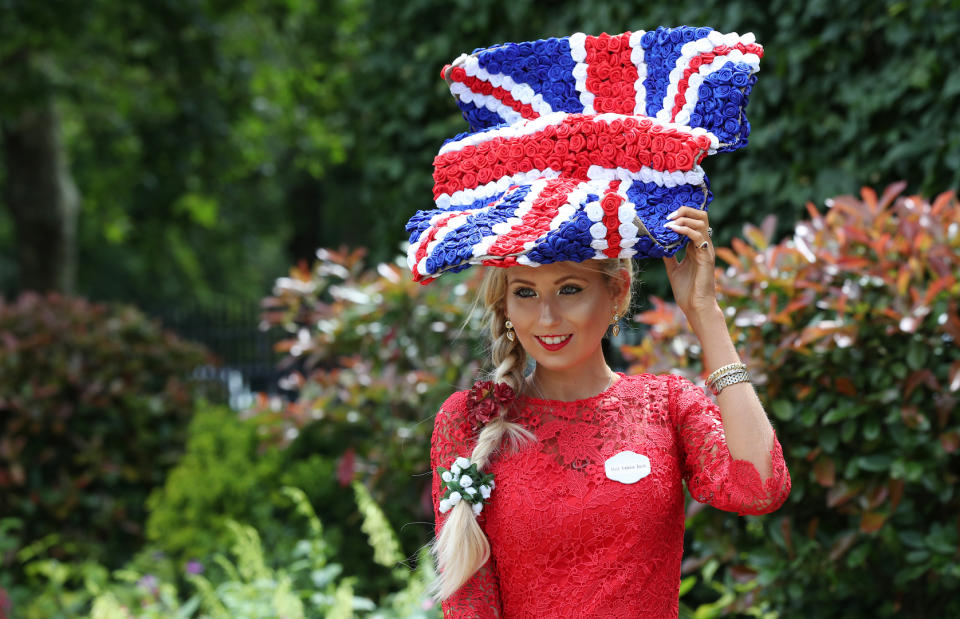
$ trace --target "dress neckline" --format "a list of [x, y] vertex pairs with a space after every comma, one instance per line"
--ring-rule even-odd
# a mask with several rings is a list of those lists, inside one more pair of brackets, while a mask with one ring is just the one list
[[589, 402], [612, 394], [625, 379], [626, 375], [622, 372], [615, 372], [620, 378], [614, 382], [601, 392], [591, 397], [574, 400], [564, 400], [537, 398], [523, 394], [519, 395], [517, 399], [523, 403], [536, 404], [565, 405], [574, 405]]

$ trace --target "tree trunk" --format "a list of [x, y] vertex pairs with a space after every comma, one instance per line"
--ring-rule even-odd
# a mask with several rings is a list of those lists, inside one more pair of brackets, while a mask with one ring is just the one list
[[4, 199], [13, 216], [19, 272], [19, 290], [74, 292], [77, 268], [77, 225], [80, 197], [70, 172], [59, 119], [52, 95], [43, 100], [30, 102], [13, 118], [3, 119], [2, 148], [5, 166], [5, 186]]

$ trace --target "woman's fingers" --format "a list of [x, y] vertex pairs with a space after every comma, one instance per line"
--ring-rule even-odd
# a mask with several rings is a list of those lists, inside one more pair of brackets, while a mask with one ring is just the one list
[[666, 216], [669, 221], [681, 217], [685, 217], [703, 221], [705, 225], [708, 220], [707, 212], [704, 210], [688, 206], [682, 206]]
[[664, 225], [673, 230], [690, 238], [698, 247], [702, 247], [704, 242], [710, 244], [709, 224], [706, 211], [686, 206], [683, 206], [668, 215], [668, 222]]
[[700, 244], [705, 241], [709, 241], [706, 225], [701, 222], [682, 217], [667, 223], [665, 226], [679, 233], [689, 237], [694, 243]]

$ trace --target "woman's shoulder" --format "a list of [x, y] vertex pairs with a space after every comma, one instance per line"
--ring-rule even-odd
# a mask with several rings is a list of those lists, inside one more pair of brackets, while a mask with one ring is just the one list
[[454, 428], [461, 429], [469, 425], [467, 400], [470, 390], [458, 390], [449, 395], [440, 406], [437, 412], [434, 423], [434, 428]]

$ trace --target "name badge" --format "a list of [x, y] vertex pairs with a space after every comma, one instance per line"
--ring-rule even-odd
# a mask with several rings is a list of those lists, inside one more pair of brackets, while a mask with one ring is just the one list
[[630, 451], [621, 451], [604, 462], [606, 478], [626, 484], [631, 484], [636, 482], [650, 474], [651, 470], [650, 461], [647, 456]]

